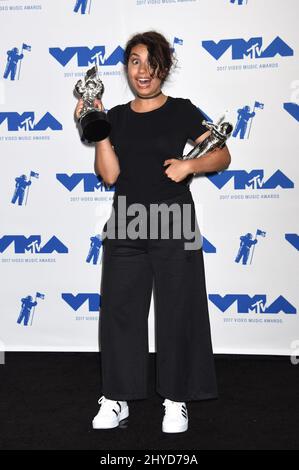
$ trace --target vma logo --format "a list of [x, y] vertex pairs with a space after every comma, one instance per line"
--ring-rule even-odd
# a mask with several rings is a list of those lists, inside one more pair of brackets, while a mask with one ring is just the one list
[[216, 247], [207, 239], [204, 236], [203, 238], [203, 247], [202, 247], [204, 252], [207, 253], [216, 253], [217, 251]]
[[216, 294], [209, 294], [209, 300], [222, 312], [224, 312], [230, 308], [234, 303], [237, 307], [237, 313], [249, 313], [251, 312], [263, 314], [276, 314], [281, 312], [287, 314], [296, 314], [296, 308], [286, 299], [281, 295], [269, 305], [267, 305], [267, 296], [257, 294], [252, 297], [248, 295], [242, 294], [231, 294], [223, 296]]
[[287, 233], [285, 234], [285, 238], [295, 249], [299, 250], [299, 238], [298, 234], [294, 233]]
[[283, 104], [283, 108], [298, 122], [299, 122], [299, 105], [296, 103], [291, 102], [287, 102]]
[[220, 173], [216, 173], [211, 175], [207, 175], [208, 179], [219, 189], [222, 189], [228, 182], [232, 180], [234, 185], [234, 189], [240, 190], [249, 189], [274, 189], [278, 187], [285, 189], [289, 189], [294, 188], [294, 184], [292, 180], [285, 175], [281, 170], [278, 170], [266, 180], [264, 178], [264, 170], [259, 169], [249, 171], [241, 170], [226, 170]]
[[294, 52], [292, 48], [278, 36], [266, 47], [263, 48], [263, 37], [255, 37], [251, 38], [247, 41], [242, 38], [223, 39], [216, 43], [215, 41], [211, 40], [202, 41], [203, 48], [213, 57], [218, 61], [230, 48], [231, 52], [231, 56], [232, 60], [240, 60], [246, 58], [255, 59], [272, 58], [279, 54], [282, 57], [293, 56]]
[[124, 51], [122, 47], [118, 46], [116, 48], [108, 57], [105, 58], [106, 50], [105, 46], [95, 46], [91, 48], [86, 47], [82, 46], [76, 47], [67, 47], [63, 49], [57, 47], [49, 48], [49, 52], [64, 68], [72, 59], [76, 58], [78, 67], [86, 67], [92, 64], [97, 64], [101, 66], [115, 66], [120, 63], [124, 63]]
[[0, 240], [0, 254], [6, 251], [10, 245], [13, 245], [15, 254], [33, 253], [38, 254], [49, 254], [55, 252], [60, 254], [63, 253], [68, 253], [68, 249], [66, 245], [59, 240], [56, 236], [52, 236], [51, 239], [42, 245], [40, 235], [32, 235], [28, 237], [21, 235], [4, 235]]
[[71, 293], [62, 293], [61, 296], [64, 301], [75, 311], [76, 311], [80, 308], [86, 303], [88, 304], [88, 310], [91, 312], [99, 312], [100, 304], [100, 296], [99, 294], [91, 293], [80, 293], [75, 295]]
[[101, 177], [96, 175], [92, 173], [76, 173], [69, 175], [63, 173], [59, 173], [55, 175], [57, 179], [70, 193], [83, 181], [83, 186], [84, 192], [94, 192], [95, 190], [106, 191], [112, 191], [115, 185], [110, 186], [104, 183]]
[[35, 112], [24, 112], [20, 114], [16, 112], [0, 112], [0, 125], [6, 121], [8, 131], [17, 131], [21, 130], [26, 131], [45, 131], [49, 129], [54, 131], [58, 131], [62, 130], [62, 125], [53, 115], [48, 112], [38, 121], [35, 121]]

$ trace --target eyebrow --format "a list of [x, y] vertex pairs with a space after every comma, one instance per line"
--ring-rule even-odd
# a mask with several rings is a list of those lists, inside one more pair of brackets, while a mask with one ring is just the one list
[[139, 54], [135, 53], [131, 53], [130, 56], [131, 57], [133, 55], [135, 55], [139, 57]]

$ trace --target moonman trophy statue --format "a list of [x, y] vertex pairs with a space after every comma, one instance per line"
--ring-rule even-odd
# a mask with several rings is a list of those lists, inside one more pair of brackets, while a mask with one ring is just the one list
[[[183, 160], [187, 160], [197, 158], [199, 158], [207, 153], [216, 149], [224, 147], [226, 141], [230, 136], [233, 130], [233, 126], [231, 123], [224, 121], [226, 115], [224, 115], [219, 118], [215, 125], [211, 122], [205, 120], [201, 121], [204, 126], [211, 130], [211, 134], [207, 137], [201, 142], [196, 145], [188, 154], [184, 156], [178, 157], [178, 159]], [[189, 184], [196, 173], [192, 174], [194, 175], [190, 175], [185, 179], [187, 179], [186, 183]]]
[[88, 142], [97, 142], [107, 138], [111, 130], [111, 126], [107, 119], [105, 112], [101, 111], [94, 107], [94, 98], [101, 99], [104, 91], [104, 86], [98, 75], [98, 69], [96, 65], [88, 70], [83, 81], [81, 79], [76, 83], [75, 88], [76, 93], [83, 99], [83, 108], [79, 117], [78, 121], [81, 127], [83, 136]]

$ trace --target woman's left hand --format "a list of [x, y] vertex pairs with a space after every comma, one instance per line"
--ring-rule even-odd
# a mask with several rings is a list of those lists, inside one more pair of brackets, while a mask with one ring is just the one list
[[190, 168], [190, 161], [186, 160], [180, 160], [173, 158], [164, 161], [163, 166], [169, 165], [165, 171], [166, 176], [176, 182], [179, 182], [185, 179], [192, 172]]

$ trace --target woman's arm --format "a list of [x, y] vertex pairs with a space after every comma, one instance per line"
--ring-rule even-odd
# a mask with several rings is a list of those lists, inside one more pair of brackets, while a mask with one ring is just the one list
[[[105, 183], [111, 185], [115, 183], [120, 172], [119, 162], [113, 147], [111, 144], [109, 137], [101, 141], [96, 143], [95, 150], [95, 155], [94, 170], [96, 174], [101, 176]], [[75, 115], [78, 120], [81, 113], [83, 106], [83, 101], [84, 100], [80, 99], [77, 104], [75, 111]], [[104, 112], [104, 107], [101, 100], [95, 99], [94, 102], [94, 106]]]
[[[222, 171], [227, 168], [230, 164], [231, 160], [231, 156], [229, 151], [226, 145], [221, 149], [216, 149], [199, 158], [192, 159], [185, 162], [189, 164], [190, 173], [205, 173], [218, 171]], [[197, 144], [203, 141], [206, 137], [210, 135], [211, 131], [207, 131], [195, 140], [196, 145]]]
[[120, 172], [120, 168], [118, 158], [110, 141], [109, 136], [107, 138], [101, 141], [96, 143], [95, 152], [95, 158], [94, 167], [95, 173], [101, 176], [105, 183], [112, 185], [115, 183]]
[[[165, 171], [166, 176], [176, 182], [179, 182], [185, 179], [189, 174], [200, 173], [206, 173], [218, 171], [221, 171], [228, 167], [231, 161], [230, 153], [226, 145], [221, 149], [216, 149], [209, 152], [205, 155], [196, 159], [184, 160], [179, 160], [175, 158], [171, 158], [164, 161], [164, 165], [170, 165]], [[196, 144], [200, 142], [210, 135], [211, 131], [209, 130], [203, 134], [194, 141]]]
[[[113, 185], [117, 179], [120, 172], [119, 160], [110, 141], [109, 136], [103, 140], [96, 143], [95, 150], [95, 160], [94, 165], [95, 173], [100, 175], [106, 184]], [[94, 103], [95, 107], [96, 107], [102, 111], [104, 111], [104, 107], [101, 100], [95, 99]]]

